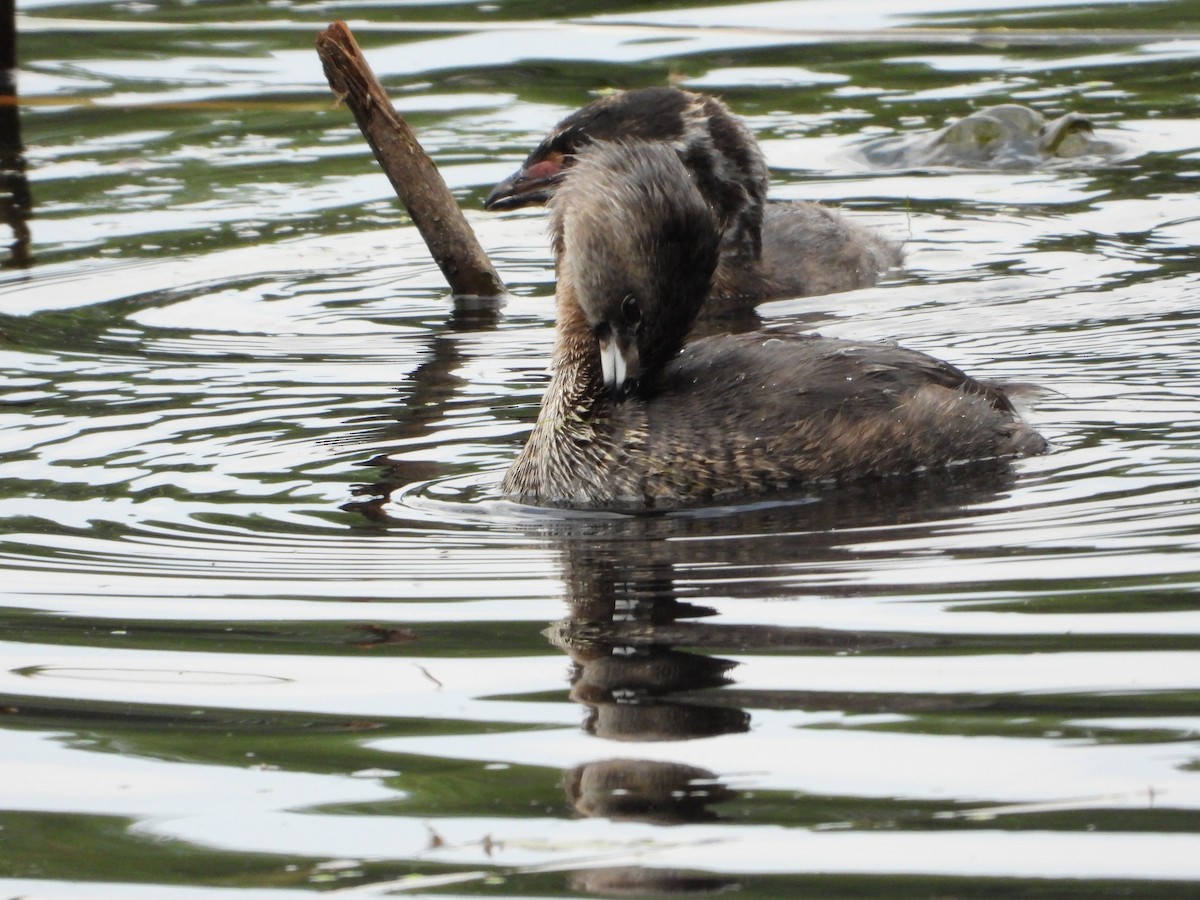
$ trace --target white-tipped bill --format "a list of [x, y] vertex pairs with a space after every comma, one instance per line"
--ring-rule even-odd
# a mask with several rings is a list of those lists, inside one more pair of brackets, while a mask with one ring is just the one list
[[604, 385], [616, 396], [623, 390], [626, 379], [626, 361], [618, 341], [614, 338], [599, 341], [600, 356]]

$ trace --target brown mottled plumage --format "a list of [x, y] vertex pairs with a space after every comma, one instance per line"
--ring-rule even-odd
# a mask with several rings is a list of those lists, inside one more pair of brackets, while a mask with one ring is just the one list
[[679, 350], [709, 291], [720, 247], [719, 222], [675, 153], [661, 144], [595, 144], [582, 154], [553, 200], [551, 223], [558, 268], [557, 331], [553, 376], [531, 437], [505, 477], [504, 491], [528, 502], [613, 508], [679, 506], [726, 496], [762, 494], [784, 486], [820, 480], [847, 480], [912, 472], [968, 460], [1040, 453], [1046, 442], [1019, 419], [1003, 392], [927, 355], [896, 347], [779, 331], [704, 337]]
[[766, 203], [769, 171], [754, 135], [718, 98], [664, 87], [617, 93], [596, 100], [562, 120], [529, 155], [519, 170], [494, 188], [484, 203], [487, 209], [507, 209], [547, 202], [580, 152], [594, 141], [629, 141], [662, 143], [673, 148], [691, 173], [702, 195], [718, 216], [723, 236], [721, 254], [712, 290], [713, 303], [706, 308], [706, 314], [731, 306], [750, 306], [769, 299], [826, 294], [872, 285], [885, 270], [901, 262], [899, 246], [849, 221], [830, 208], [809, 201]]

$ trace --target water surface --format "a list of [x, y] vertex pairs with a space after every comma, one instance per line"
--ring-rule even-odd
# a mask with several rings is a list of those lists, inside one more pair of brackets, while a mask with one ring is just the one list
[[[0, 271], [0, 505], [4, 665], [0, 669], [0, 890], [28, 898], [355, 895], [637, 896], [739, 890], [743, 896], [1194, 896], [1200, 879], [1200, 382], [1199, 129], [1195, 119], [1200, 13], [1192, 3], [779, 3], [660, 10], [651, 4], [84, 3], [20, 3], [19, 123], [31, 206], [29, 264]], [[847, 215], [906, 242], [907, 265], [873, 289], [764, 305], [764, 319], [838, 336], [901, 341], [987, 378], [1045, 385], [1030, 418], [1055, 446], [1050, 456], [884, 486], [816, 492], [730, 507], [644, 516], [551, 513], [504, 502], [496, 487], [533, 421], [552, 344], [552, 273], [541, 211], [483, 214], [482, 199], [550, 125], [603, 89], [666, 83], [720, 93], [759, 135], [773, 168], [772, 196], [841, 203]], [[505, 305], [456, 305], [344, 108], [333, 107], [311, 40], [333, 18], [348, 19], [378, 74], [439, 164], [514, 294]], [[915, 139], [1001, 102], [1087, 116], [1114, 152], [1005, 167], [872, 160], [870, 142]]]

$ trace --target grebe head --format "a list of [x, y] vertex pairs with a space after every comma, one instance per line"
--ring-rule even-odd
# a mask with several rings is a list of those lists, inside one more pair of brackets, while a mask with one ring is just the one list
[[652, 390], [655, 376], [681, 348], [710, 289], [721, 240], [720, 223], [676, 153], [665, 145], [636, 142], [594, 143], [582, 152], [553, 199], [550, 226], [557, 258], [560, 290], [572, 289], [599, 349], [604, 382], [615, 399]]
[[633, 142], [660, 143], [673, 148], [690, 172], [703, 195], [718, 215], [726, 240], [741, 251], [757, 258], [769, 175], [765, 159], [751, 131], [717, 98], [669, 87], [655, 87], [612, 94], [593, 101], [560, 121], [528, 156], [520, 169], [494, 187], [483, 204], [487, 210], [506, 210], [548, 202], [577, 158], [593, 142]]

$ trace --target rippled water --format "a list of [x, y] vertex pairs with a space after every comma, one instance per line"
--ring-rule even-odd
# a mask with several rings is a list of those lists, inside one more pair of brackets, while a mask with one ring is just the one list
[[[819, 0], [671, 10], [551, 4], [85, 3], [27, 0], [18, 5], [20, 124], [32, 203], [30, 265], [0, 271], [0, 497], [4, 666], [0, 667], [0, 894], [35, 898], [418, 893], [530, 896], [702, 893], [738, 888], [743, 896], [1195, 896], [1200, 878], [1200, 242], [1198, 89], [1200, 12], [1193, 3], [829, 3]], [[497, 483], [533, 421], [551, 348], [553, 276], [540, 211], [487, 216], [480, 200], [551, 124], [601, 89], [669, 81], [722, 94], [759, 134], [773, 168], [773, 196], [823, 199], [906, 243], [907, 267], [868, 291], [766, 304], [763, 318], [841, 336], [898, 340], [991, 379], [1036, 382], [1049, 390], [1029, 415], [1055, 452], [1013, 465], [734, 507], [647, 516], [547, 513], [502, 501]], [[344, 108], [334, 108], [311, 43], [316, 30], [344, 17], [455, 191], [514, 294], [505, 306], [455, 305]], [[974, 110], [1003, 102], [1087, 115], [1120, 152], [1013, 168], [872, 165], [868, 142], [925, 135]]]

